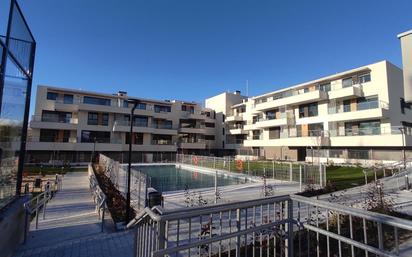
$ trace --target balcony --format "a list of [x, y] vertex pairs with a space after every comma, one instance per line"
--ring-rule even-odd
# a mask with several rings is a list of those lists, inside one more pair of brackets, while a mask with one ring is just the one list
[[315, 102], [323, 100], [328, 99], [328, 95], [327, 92], [317, 90], [304, 93], [296, 90], [292, 92], [288, 95], [278, 99], [270, 98], [265, 102], [257, 104], [255, 104], [254, 109], [254, 111], [264, 111], [278, 107], [282, 106], [291, 105], [297, 105], [306, 103]]
[[205, 140], [201, 139], [185, 138], [181, 138], [179, 144], [179, 148], [188, 149], [206, 149], [206, 144]]
[[248, 132], [244, 130], [244, 128], [243, 124], [233, 124], [228, 126], [229, 134], [235, 135], [240, 134], [247, 134]]
[[72, 112], [76, 112], [79, 110], [78, 101], [76, 102], [75, 100], [71, 101], [72, 102], [62, 99], [58, 99], [54, 101], [54, 110], [59, 111]]
[[195, 126], [181, 127], [178, 129], [179, 133], [183, 133], [198, 134], [206, 134], [206, 130], [204, 126], [197, 125]]
[[153, 145], [174, 145], [174, 144], [173, 140], [159, 139], [157, 140], [152, 140], [151, 143]]
[[362, 86], [358, 84], [350, 87], [348, 87], [342, 88], [341, 85], [334, 90], [328, 92], [329, 98], [330, 99], [344, 99], [358, 97], [362, 97], [363, 95], [363, 91], [361, 87]]
[[33, 115], [31, 120], [30, 123], [30, 127], [32, 128], [45, 129], [68, 130], [75, 130], [77, 129], [78, 119], [76, 118], [59, 117], [53, 118], [47, 117], [43, 117], [40, 115]]
[[368, 102], [360, 103], [356, 104], [356, 110], [354, 111], [347, 109], [342, 105], [335, 107], [329, 109], [328, 121], [340, 121], [361, 120], [377, 118], [379, 119], [389, 117], [389, 107], [388, 103], [381, 101], [374, 101], [372, 102]]
[[225, 120], [226, 122], [237, 121], [243, 121], [243, 114], [236, 114], [238, 115], [227, 116]]
[[200, 111], [182, 111], [181, 113], [183, 118], [188, 119], [190, 119], [203, 120], [207, 118], [207, 116]]
[[[118, 120], [114, 122], [113, 128], [113, 132], [130, 132], [130, 121], [124, 120]], [[148, 124], [146, 123], [135, 123], [133, 126], [133, 132], [147, 133], [151, 133], [155, 130], [152, 128], [148, 127]]]

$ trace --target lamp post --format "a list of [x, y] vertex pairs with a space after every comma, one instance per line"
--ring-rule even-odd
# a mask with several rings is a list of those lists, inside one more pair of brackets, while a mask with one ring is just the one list
[[403, 154], [403, 165], [405, 170], [406, 168], [406, 158], [405, 143], [405, 129], [403, 126], [398, 129], [401, 131], [402, 135], [402, 147], [403, 149], [402, 148]]
[[134, 99], [129, 99], [128, 102], [133, 104], [130, 115], [130, 123], [129, 142], [128, 163], [127, 185], [126, 204], [126, 224], [129, 222], [130, 218], [130, 212], [131, 214], [130, 205], [131, 200], [130, 193], [131, 171], [131, 167], [132, 149], [132, 136], [133, 130], [134, 112], [138, 105], [139, 101]]

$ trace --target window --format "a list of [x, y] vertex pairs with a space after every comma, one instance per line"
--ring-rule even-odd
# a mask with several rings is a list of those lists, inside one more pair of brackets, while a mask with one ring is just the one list
[[96, 131], [90, 131], [82, 130], [81, 135], [81, 142], [84, 143], [91, 143], [95, 142], [102, 143], [110, 143], [110, 132]]
[[144, 116], [134, 116], [134, 121], [133, 125], [139, 127], [147, 127], [148, 125], [148, 117]]
[[159, 135], [153, 134], [152, 139], [152, 144], [155, 145], [171, 145], [173, 144], [172, 137], [171, 135]]
[[57, 100], [58, 94], [59, 93], [51, 92], [47, 92], [47, 100]]
[[225, 135], [225, 128], [222, 128], [222, 135]]
[[106, 126], [108, 126], [109, 120], [109, 114], [107, 113], [103, 113], [102, 116], [102, 121], [101, 125]]
[[128, 108], [129, 106], [129, 104], [127, 100], [123, 100], [123, 108]]
[[[132, 144], [141, 145], [143, 145], [143, 133], [132, 133], [133, 137]], [[127, 144], [129, 144], [129, 140], [130, 136], [129, 138], [130, 133], [126, 133], [125, 142]]]
[[350, 78], [346, 78], [342, 79], [342, 86], [343, 88], [350, 87], [353, 85], [353, 81], [352, 77], [348, 77]]
[[311, 103], [309, 104], [300, 105], [299, 108], [299, 118], [310, 117], [317, 116], [318, 114], [318, 104], [316, 103]]
[[42, 119], [40, 119], [44, 122], [51, 122], [66, 123], [70, 123], [72, 115], [71, 113], [67, 112], [58, 112], [42, 110]]
[[69, 94], [64, 94], [64, 104], [73, 104], [73, 95]]
[[146, 110], [146, 103], [138, 103], [136, 107], [136, 109], [145, 110]]
[[269, 120], [276, 119], [276, 113], [280, 111], [276, 110], [270, 110], [272, 111], [267, 111], [266, 114], [266, 119]]
[[378, 135], [381, 133], [380, 126], [380, 121], [364, 121], [360, 122], [349, 122], [345, 123], [345, 135], [348, 136], [369, 135]]
[[156, 113], [165, 112], [171, 112], [171, 108], [172, 107], [168, 106], [154, 105], [154, 109]]
[[40, 132], [40, 142], [69, 142], [70, 132], [69, 130], [61, 130], [45, 129], [41, 129]]
[[261, 134], [260, 130], [253, 130], [252, 135], [253, 135], [252, 138], [254, 140], [259, 140], [260, 138], [260, 134]]
[[213, 140], [215, 140], [215, 136], [213, 135], [205, 135], [205, 140], [215, 141]]
[[361, 110], [374, 109], [379, 107], [379, 104], [378, 97], [376, 96], [373, 97], [363, 98], [358, 98], [357, 101], [357, 110]]
[[110, 106], [111, 104], [111, 100], [109, 99], [99, 98], [87, 96], [84, 96], [83, 99], [83, 103], [88, 104], [99, 105], [103, 105]]
[[93, 112], [89, 112], [88, 115], [88, 123], [86, 124], [91, 125], [98, 125], [98, 113]]
[[371, 76], [369, 72], [368, 74], [366, 74], [360, 75], [358, 79], [359, 83], [363, 83], [370, 82], [371, 80]]
[[348, 149], [348, 158], [351, 159], [369, 159], [369, 150], [358, 150]]
[[215, 123], [205, 122], [205, 127], [210, 128], [214, 128], [215, 127]]
[[324, 83], [319, 85], [319, 90], [322, 91], [327, 92], [331, 91], [331, 85], [329, 81], [328, 83]]
[[270, 127], [269, 130], [269, 139], [279, 139], [280, 137], [280, 129], [281, 131], [280, 127]]
[[312, 137], [317, 137], [322, 136], [323, 127], [323, 123], [317, 123], [313, 124], [308, 124], [308, 135]]
[[344, 100], [343, 103], [343, 111], [346, 112], [350, 112], [351, 110], [351, 100]]

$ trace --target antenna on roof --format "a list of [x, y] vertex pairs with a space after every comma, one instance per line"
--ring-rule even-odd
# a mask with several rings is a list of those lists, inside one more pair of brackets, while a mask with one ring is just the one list
[[246, 95], [248, 98], [249, 93], [248, 95], [249, 85], [248, 80], [246, 80]]

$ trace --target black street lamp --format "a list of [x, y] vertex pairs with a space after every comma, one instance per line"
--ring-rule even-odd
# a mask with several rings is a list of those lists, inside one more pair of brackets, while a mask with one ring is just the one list
[[130, 204], [131, 200], [130, 193], [131, 171], [132, 148], [132, 136], [133, 130], [134, 116], [134, 112], [137, 107], [139, 100], [135, 99], [129, 99], [128, 102], [133, 104], [130, 115], [130, 123], [129, 142], [128, 163], [127, 185], [126, 204], [126, 224], [129, 222], [130, 218], [131, 209]]

